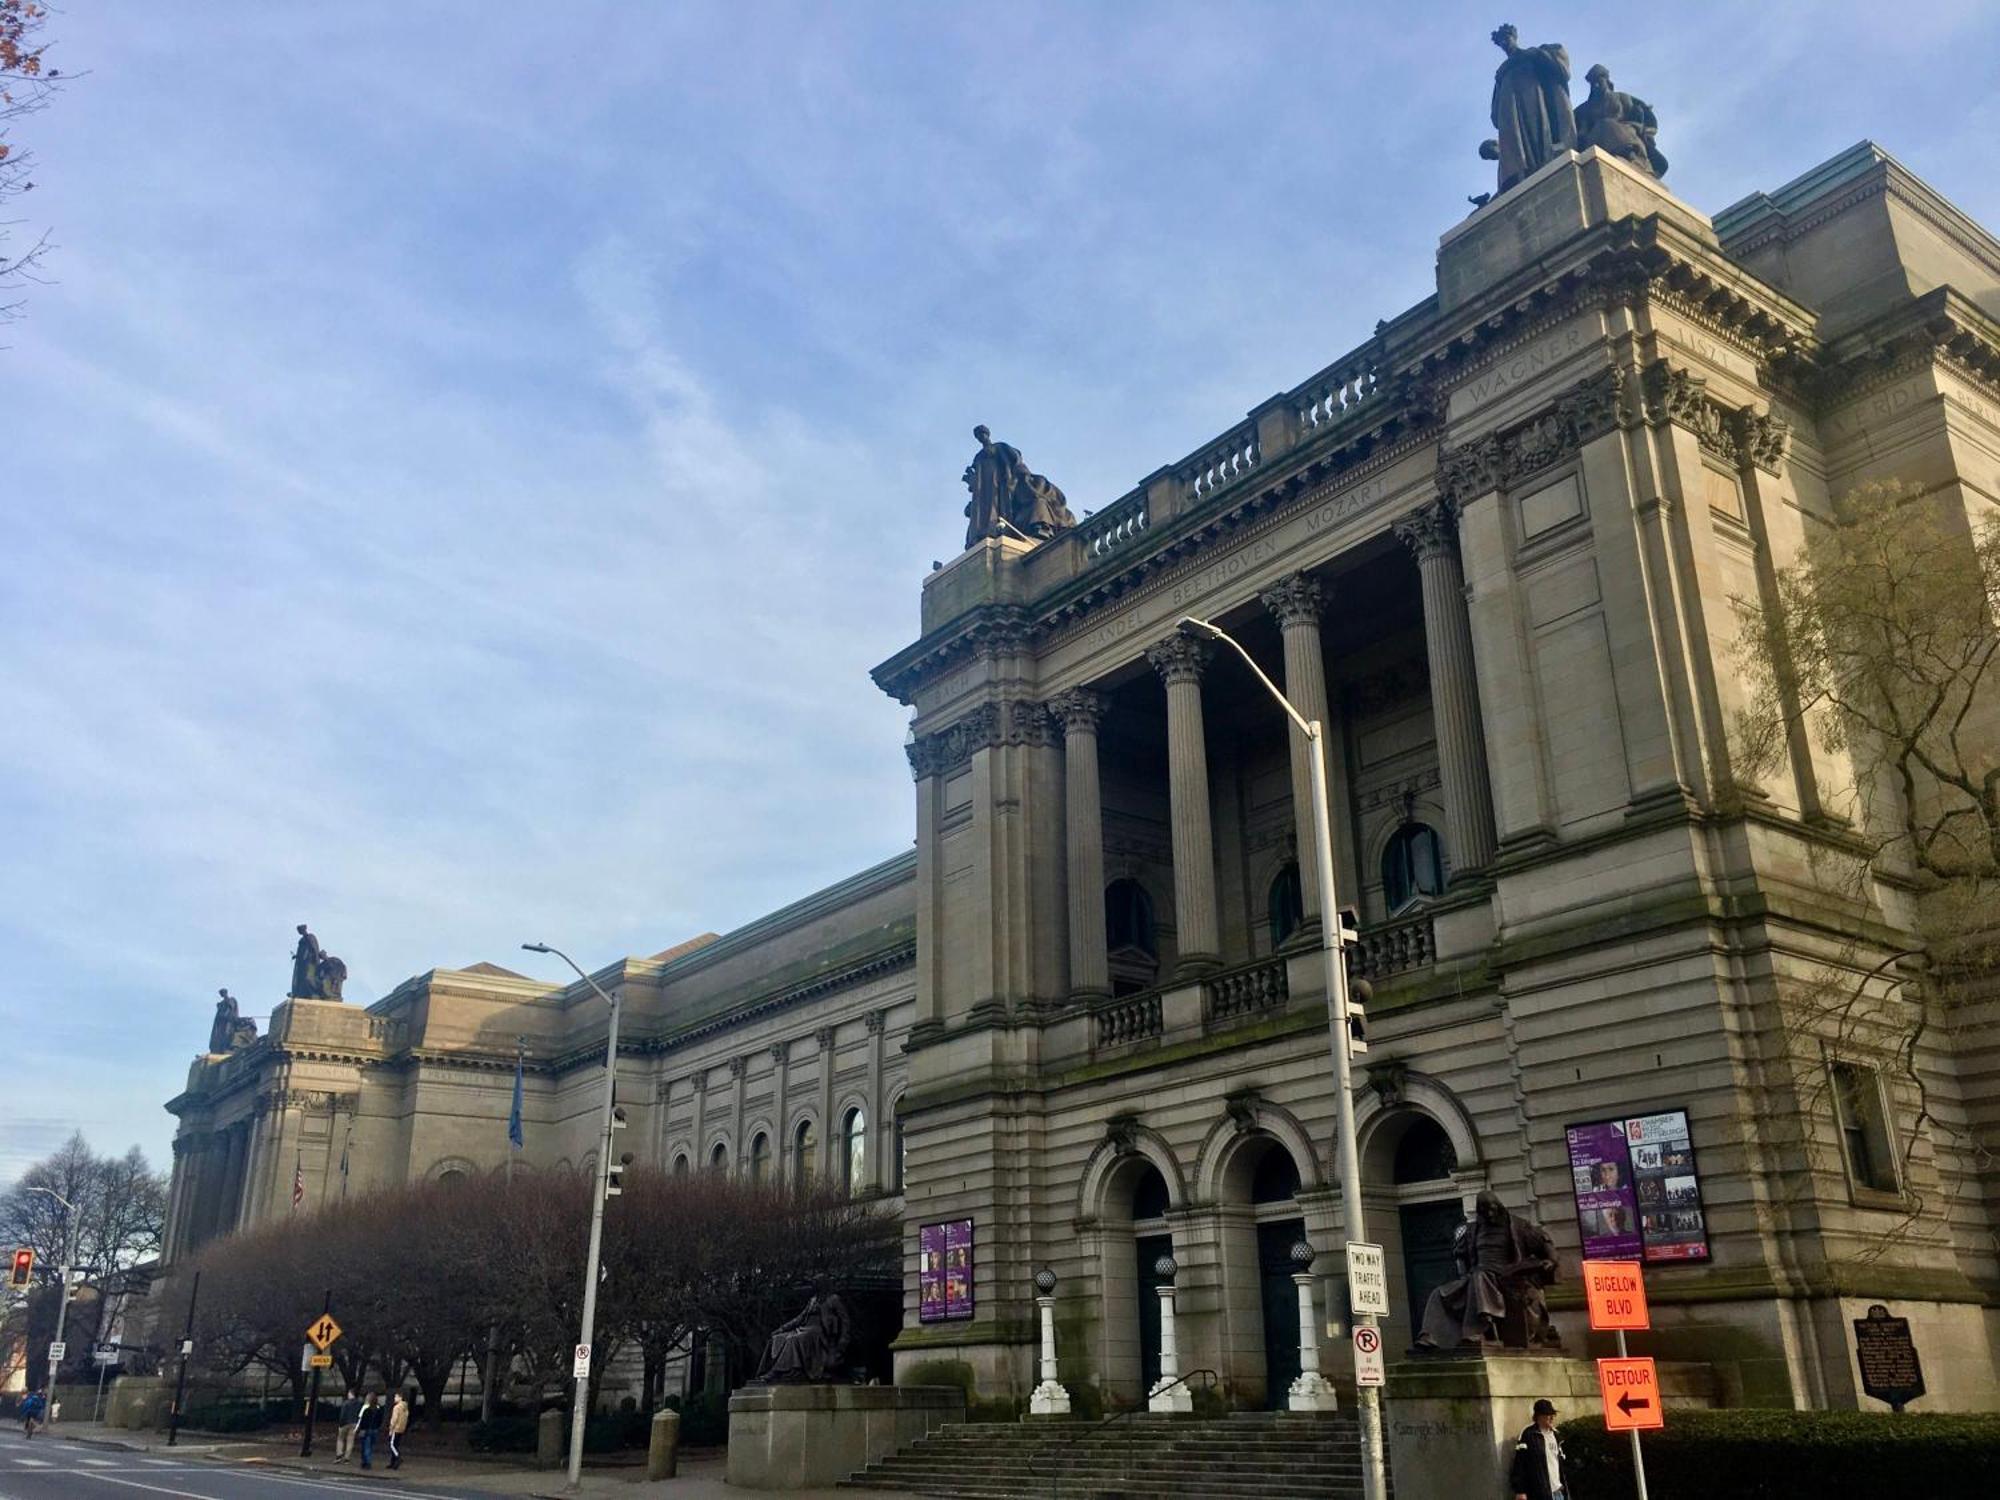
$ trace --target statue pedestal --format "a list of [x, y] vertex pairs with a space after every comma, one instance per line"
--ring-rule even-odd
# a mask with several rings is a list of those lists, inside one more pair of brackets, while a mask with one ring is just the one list
[[1588, 1414], [1599, 1406], [1595, 1367], [1591, 1360], [1525, 1352], [1442, 1356], [1398, 1362], [1388, 1372], [1385, 1428], [1397, 1493], [1412, 1496], [1492, 1496], [1504, 1493], [1517, 1437], [1531, 1422], [1533, 1401], [1544, 1396], [1555, 1403], [1563, 1419]]
[[910, 1445], [944, 1423], [965, 1420], [964, 1392], [954, 1387], [817, 1385], [746, 1386], [731, 1397], [726, 1474], [728, 1485], [761, 1490], [829, 1489], [876, 1460]]

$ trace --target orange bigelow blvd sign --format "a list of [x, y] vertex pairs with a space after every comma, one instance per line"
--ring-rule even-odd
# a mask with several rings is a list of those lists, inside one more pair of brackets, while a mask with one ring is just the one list
[[1648, 1306], [1639, 1262], [1588, 1260], [1582, 1266], [1591, 1328], [1598, 1331], [1645, 1330], [1650, 1327]]

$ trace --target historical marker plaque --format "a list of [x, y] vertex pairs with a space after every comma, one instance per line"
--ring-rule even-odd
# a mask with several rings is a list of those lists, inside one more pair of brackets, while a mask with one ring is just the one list
[[1884, 1305], [1871, 1305], [1865, 1317], [1853, 1321], [1858, 1362], [1865, 1394], [1888, 1403], [1896, 1412], [1926, 1392], [1919, 1356], [1912, 1337], [1908, 1318], [1892, 1316]]

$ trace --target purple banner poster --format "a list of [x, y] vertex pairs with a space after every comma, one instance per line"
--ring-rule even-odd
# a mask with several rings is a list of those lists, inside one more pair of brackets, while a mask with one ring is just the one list
[[949, 1319], [972, 1318], [974, 1305], [973, 1282], [973, 1220], [963, 1219], [945, 1224], [944, 1274], [945, 1317]]
[[920, 1321], [927, 1322], [946, 1318], [945, 1261], [946, 1226], [942, 1224], [921, 1225], [919, 1232], [919, 1259]]
[[1642, 1255], [1641, 1224], [1631, 1158], [1622, 1121], [1606, 1121], [1568, 1126], [1565, 1133], [1584, 1259], [1639, 1260]]

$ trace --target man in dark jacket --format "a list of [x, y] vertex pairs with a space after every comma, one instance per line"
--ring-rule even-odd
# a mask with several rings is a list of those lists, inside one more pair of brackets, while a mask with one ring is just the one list
[[1532, 1409], [1533, 1423], [1521, 1433], [1514, 1455], [1510, 1475], [1510, 1486], [1515, 1500], [1573, 1500], [1566, 1486], [1565, 1457], [1554, 1429], [1557, 1412], [1552, 1402], [1545, 1398], [1536, 1400]]
[[350, 1388], [339, 1410], [336, 1449], [336, 1462], [345, 1462], [350, 1455], [355, 1435], [355, 1429], [363, 1405], [359, 1391]]
[[384, 1414], [379, 1397], [371, 1391], [357, 1421], [357, 1436], [361, 1455], [360, 1467], [364, 1469], [372, 1468], [372, 1461], [377, 1436], [383, 1424]]

